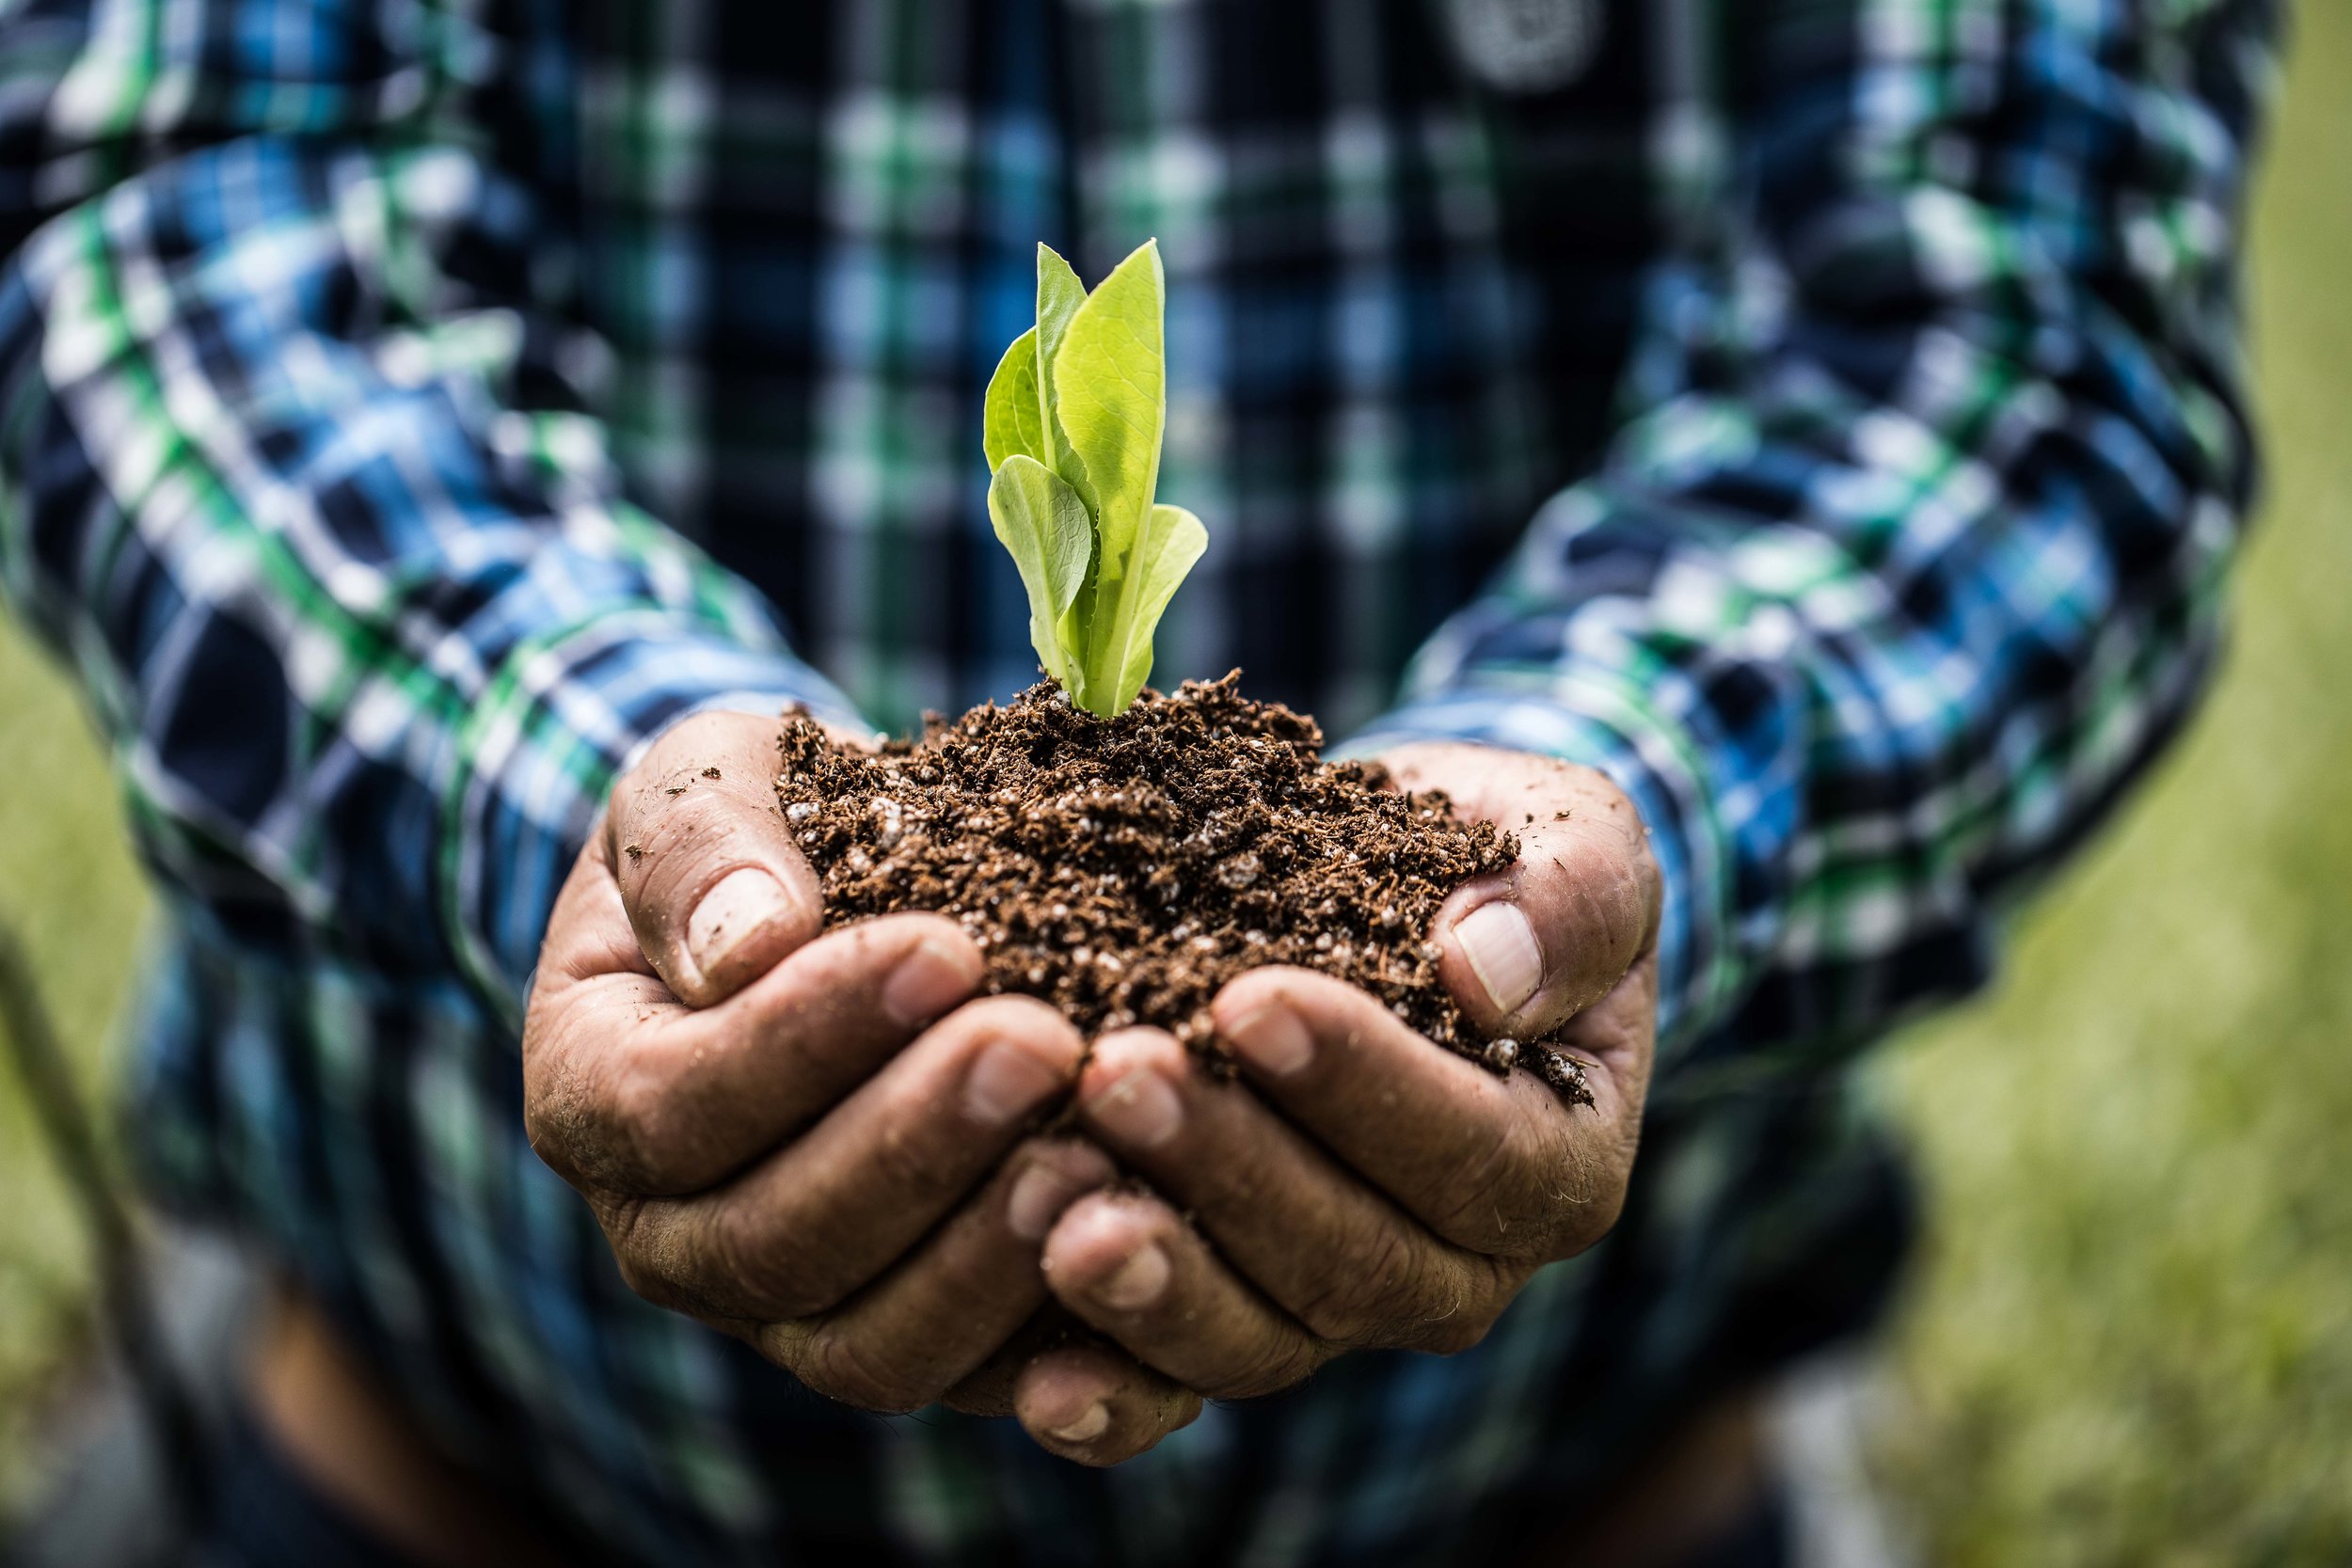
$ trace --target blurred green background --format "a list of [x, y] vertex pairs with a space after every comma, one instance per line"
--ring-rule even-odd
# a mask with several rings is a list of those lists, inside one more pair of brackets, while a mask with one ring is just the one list
[[[2256, 214], [2251, 297], [2257, 383], [2272, 458], [2269, 497], [2240, 583], [2236, 642], [2213, 703], [2154, 783], [2019, 927], [2003, 982], [1983, 1002], [1889, 1044], [1874, 1069], [1918, 1142], [1932, 1210], [1931, 1238], [1893, 1343], [1894, 1413], [1872, 1461], [1934, 1563], [2340, 1563], [2352, 1560], [2352, 3], [2311, 0], [2303, 7]], [[109, 1027], [132, 978], [142, 903], [104, 766], [65, 685], [13, 630], [0, 626], [0, 752], [23, 764], [0, 796], [0, 905], [23, 928], [93, 1094], [112, 1069]], [[0, 1509], [18, 1488], [40, 1441], [37, 1393], [86, 1338], [89, 1275], [80, 1238], [11, 1077], [0, 1075]]]
[[2352, 3], [2309, 0], [2296, 8], [2287, 80], [2256, 205], [2250, 275], [2255, 384], [2270, 457], [2268, 492], [2239, 584], [2234, 644], [2212, 703], [2152, 786], [2023, 922], [1996, 994], [1903, 1039], [1886, 1055], [1885, 1079], [1922, 1150], [1935, 1227], [1897, 1348], [1905, 1412], [1888, 1465], [1942, 1563], [2352, 1563]]

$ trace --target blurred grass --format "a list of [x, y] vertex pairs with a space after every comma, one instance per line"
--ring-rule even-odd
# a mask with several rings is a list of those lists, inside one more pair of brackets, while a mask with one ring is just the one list
[[[1904, 1417], [1883, 1463], [1938, 1564], [2315, 1563], [2352, 1560], [2352, 5], [2307, 3], [2258, 212], [2253, 292], [2259, 387], [2274, 466], [2264, 524], [2241, 581], [2237, 643], [2212, 706], [2153, 786], [2021, 927], [2001, 990], [1986, 1003], [1920, 1032], [1883, 1053], [1883, 1085], [1919, 1141], [1934, 1232], [1893, 1347]], [[0, 624], [0, 754], [20, 759], [0, 803], [0, 909], [20, 927], [92, 1085], [109, 1070], [107, 1028], [130, 978], [142, 898], [120, 835], [112, 784], [65, 687], [13, 630]], [[88, 1277], [80, 1239], [11, 1080], [0, 1076], [0, 1499], [38, 1442], [28, 1393], [81, 1331]]]
[[2267, 503], [2242, 578], [2233, 650], [2211, 705], [2154, 784], [2021, 927], [2002, 987], [1989, 1004], [1931, 1026], [1889, 1053], [1887, 1084], [1922, 1149], [1934, 1234], [1896, 1345], [1905, 1418], [1887, 1467], [1927, 1534], [1929, 1561], [1954, 1564], [2269, 1564], [2352, 1562], [2352, 5], [2306, 0], [2256, 214], [2252, 301], [2258, 390], [2272, 461]]
[[[75, 1054], [87, 1102], [97, 1107], [116, 1062], [112, 1027], [132, 981], [145, 898], [118, 813], [118, 793], [72, 690], [6, 617], [0, 617], [0, 756], [16, 758], [0, 797], [0, 914], [18, 931], [62, 1036]], [[39, 1454], [37, 1386], [87, 1333], [92, 1272], [82, 1228], [42, 1143], [11, 1063], [0, 1064], [0, 1513], [22, 1484], [27, 1460]]]

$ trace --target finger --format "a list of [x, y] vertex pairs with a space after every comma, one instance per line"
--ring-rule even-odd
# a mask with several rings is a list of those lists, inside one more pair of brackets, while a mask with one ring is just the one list
[[1453, 1354], [1476, 1342], [1525, 1270], [1452, 1246], [1238, 1085], [1214, 1080], [1174, 1039], [1160, 1031], [1126, 1030], [1100, 1040], [1080, 1082], [1081, 1118], [1088, 1131], [1195, 1219], [1230, 1269], [1185, 1226], [1167, 1237], [1161, 1202], [1099, 1195], [1073, 1207], [1049, 1240], [1044, 1260], [1055, 1294], [1149, 1363], [1211, 1396], [1261, 1391], [1295, 1381], [1330, 1348], [1408, 1348]]
[[1604, 1088], [1627, 1109], [1601, 1123], [1626, 1140], [1624, 1157], [1629, 1166], [1633, 1140], [1637, 1139], [1652, 1065], [1658, 1011], [1659, 962], [1654, 949], [1645, 954], [1611, 992], [1566, 1022], [1556, 1037], [1563, 1050], [1583, 1066], [1585, 1085], [1597, 1097]]
[[657, 1302], [701, 1315], [778, 1322], [828, 1310], [883, 1272], [959, 1202], [1019, 1138], [1025, 1123], [1074, 1080], [1084, 1049], [1077, 1033], [1057, 1011], [1028, 997], [1001, 997], [970, 1004], [944, 1020], [802, 1136], [726, 1185], [696, 1197], [645, 1201], [592, 1195], [631, 1286]]
[[644, 957], [630, 926], [610, 862], [603, 828], [599, 824], [560, 888], [531, 983], [533, 996], [562, 987], [625, 974], [640, 977], [650, 983], [639, 989], [644, 996], [673, 999]]
[[700, 1192], [809, 1124], [901, 1049], [925, 1025], [978, 990], [984, 971], [980, 952], [954, 923], [932, 915], [896, 915], [857, 923], [803, 946], [736, 996], [708, 1009], [689, 1009], [643, 970], [578, 974], [585, 962], [602, 963], [624, 936], [610, 924], [613, 895], [588, 877], [565, 891], [581, 911], [552, 929], [524, 1036], [525, 1115], [533, 1148], [573, 1183], [651, 1196]]
[[[1014, 1392], [1021, 1373], [1039, 1354], [1067, 1342], [1082, 1326], [1059, 1303], [1046, 1295], [1029, 1319], [994, 1352], [943, 1396], [942, 1402], [961, 1414], [991, 1418], [1008, 1417], [1014, 1414]], [[1034, 1282], [1041, 1292], [1044, 1290], [1041, 1275]]]
[[1518, 856], [1509, 867], [1464, 885], [1448, 897], [1433, 925], [1441, 978], [1476, 1029], [1488, 1036], [1543, 1037], [1611, 990], [1654, 939], [1662, 894], [1636, 812], [1619, 790], [1592, 769], [1492, 748], [1451, 747], [1402, 749], [1391, 763], [1395, 781], [1403, 787], [1445, 787], [1464, 814], [1493, 822], [1518, 838]]
[[1093, 1467], [1116, 1465], [1150, 1449], [1169, 1433], [1190, 1424], [1201, 1411], [1201, 1397], [1145, 1367], [1114, 1347], [1078, 1342], [1045, 1351], [1025, 1367], [1014, 1387], [1014, 1413], [1033, 1440], [1051, 1452]]
[[1043, 1259], [1044, 1276], [1057, 1299], [1145, 1364], [1207, 1398], [1248, 1398], [1277, 1391], [1301, 1381], [1336, 1352], [1237, 1276], [1163, 1199], [1131, 1191], [1092, 1193], [1070, 1206], [1047, 1240]]
[[1592, 1106], [1571, 1106], [1531, 1071], [1498, 1076], [1425, 1040], [1368, 994], [1326, 975], [1299, 969], [1269, 967], [1238, 976], [1211, 1004], [1218, 1037], [1265, 1095], [1349, 1167], [1384, 1191], [1438, 1235], [1470, 1251], [1500, 1257], [1554, 1259], [1582, 1249], [1613, 1224], [1629, 1168], [1640, 1101], [1605, 1062], [1587, 1072]]
[[613, 867], [631, 927], [654, 969], [678, 998], [693, 1006], [707, 1006], [734, 993], [821, 929], [821, 895], [818, 880], [796, 846], [774, 795], [780, 720], [715, 711], [689, 717], [660, 736], [615, 791], [607, 815], [605, 859]]
[[1043, 1239], [1071, 1202], [1114, 1180], [1115, 1170], [1101, 1149], [1080, 1140], [1033, 1140], [1014, 1152], [977, 1196], [895, 1268], [830, 1314], [766, 1325], [755, 1339], [758, 1348], [818, 1392], [865, 1410], [910, 1411], [932, 1402], [973, 1373], [1022, 1327], [1047, 1297], [1039, 1264]]

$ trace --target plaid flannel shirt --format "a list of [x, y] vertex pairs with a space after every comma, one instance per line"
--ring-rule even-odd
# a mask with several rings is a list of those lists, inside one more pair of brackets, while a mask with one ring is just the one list
[[[2234, 234], [2276, 18], [2265, 0], [14, 0], [0, 10], [0, 566], [10, 599], [84, 680], [168, 914], [140, 1028], [139, 1140], [158, 1192], [261, 1235], [461, 1455], [620, 1556], [644, 1560], [1406, 1560], [1464, 1555], [1561, 1516], [1681, 1412], [1866, 1314], [1902, 1235], [1899, 1183], [1836, 1065], [1901, 1011], [1981, 980], [1997, 903], [2086, 831], [2182, 717], [2207, 665], [2251, 467], [2236, 377]], [[1162, 631], [1159, 679], [1223, 671], [1378, 743], [1470, 736], [1604, 768], [1642, 807], [1666, 876], [1661, 1087], [1626, 1221], [1594, 1254], [1542, 1274], [1482, 1347], [1453, 1360], [1358, 1354], [1283, 1398], [1212, 1411], [1144, 1460], [1104, 1475], [1049, 1461], [999, 1421], [860, 1418], [623, 1290], [593, 1223], [523, 1141], [516, 1028], [547, 909], [614, 771], [647, 735], [692, 709], [802, 702], [897, 725], [1032, 679], [1020, 586], [984, 520], [979, 394], [1028, 312], [1033, 243], [1056, 243], [1090, 277], [1154, 232], [1168, 264], [1171, 410], [1162, 491], [1209, 520], [1212, 549]]]

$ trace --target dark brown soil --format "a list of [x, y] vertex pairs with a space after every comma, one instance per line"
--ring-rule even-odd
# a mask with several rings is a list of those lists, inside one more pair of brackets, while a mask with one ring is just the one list
[[1547, 1043], [1477, 1038], [1437, 977], [1438, 948], [1426, 938], [1438, 905], [1463, 880], [1508, 865], [1518, 852], [1514, 835], [1455, 817], [1441, 793], [1394, 793], [1377, 766], [1321, 761], [1322, 734], [1311, 719], [1239, 695], [1237, 673], [1165, 696], [1152, 692], [1107, 722], [1071, 706], [1050, 682], [1035, 686], [1008, 706], [982, 705], [951, 725], [933, 718], [922, 740], [891, 742], [873, 754], [841, 749], [808, 719], [788, 721], [780, 744], [779, 803], [822, 883], [829, 925], [910, 909], [958, 918], [985, 952], [991, 990], [1026, 992], [1054, 1003], [1086, 1033], [1139, 1023], [1162, 1027], [1217, 1060], [1205, 1007], [1224, 981], [1259, 964], [1296, 964], [1332, 974], [1374, 993], [1423, 1036], [1503, 1072], [1523, 1056], [1571, 1099], [1587, 1102], [1581, 1068]]

